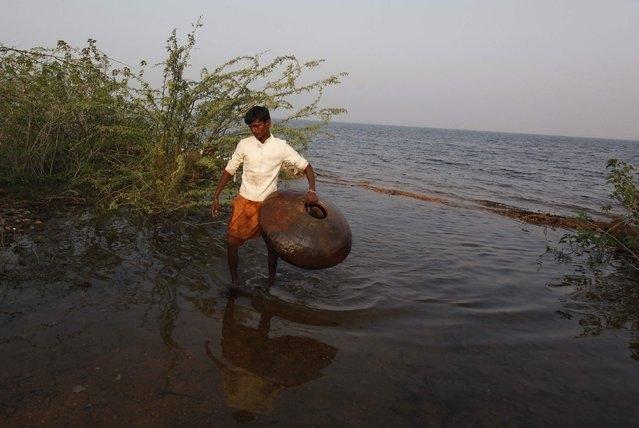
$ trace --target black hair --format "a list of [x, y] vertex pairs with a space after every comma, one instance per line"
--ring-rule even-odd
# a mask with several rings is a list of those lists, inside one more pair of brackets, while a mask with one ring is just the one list
[[260, 106], [254, 106], [248, 110], [244, 117], [244, 121], [248, 126], [252, 123], [257, 120], [266, 122], [270, 120], [270, 115], [269, 111], [266, 107]]

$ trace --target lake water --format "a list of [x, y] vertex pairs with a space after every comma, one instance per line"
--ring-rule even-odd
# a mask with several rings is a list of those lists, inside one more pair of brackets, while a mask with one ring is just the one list
[[[611, 269], [596, 277], [577, 262], [562, 265], [540, 255], [565, 232], [527, 225], [478, 208], [474, 201], [484, 200], [565, 215], [606, 203], [605, 163], [612, 155], [639, 164], [639, 142], [629, 142], [334, 123], [332, 140], [319, 138], [309, 147], [308, 157], [321, 175], [317, 193], [337, 205], [350, 222], [354, 241], [350, 257], [334, 268], [309, 272], [281, 263], [276, 286], [265, 290], [266, 252], [263, 242], [253, 240], [239, 251], [242, 292], [238, 298], [225, 299], [219, 290], [228, 283], [224, 244], [226, 218], [212, 220], [204, 213], [188, 217], [184, 222], [137, 222], [122, 215], [101, 217], [83, 208], [51, 214], [44, 230], [29, 234], [3, 251], [0, 261], [0, 425], [124, 425], [233, 424], [342, 426], [487, 425], [634, 425], [639, 417], [639, 276]], [[439, 197], [456, 203], [444, 204], [370, 190], [366, 185]], [[304, 181], [291, 181], [284, 187], [305, 188]]]
[[316, 144], [311, 145], [309, 154], [318, 169], [330, 176], [356, 182], [365, 181], [380, 186], [443, 197], [453, 202], [487, 200], [526, 209], [564, 215], [573, 215], [577, 212], [596, 214], [601, 206], [610, 202], [608, 196], [610, 189], [605, 182], [607, 160], [615, 157], [634, 164], [639, 163], [639, 141], [624, 141], [439, 129], [347, 124], [333, 124], [328, 130], [335, 138], [318, 138]]

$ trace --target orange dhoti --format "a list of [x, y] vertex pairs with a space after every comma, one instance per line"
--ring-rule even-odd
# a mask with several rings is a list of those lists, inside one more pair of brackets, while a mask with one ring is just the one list
[[228, 236], [237, 239], [244, 241], [250, 239], [258, 237], [261, 232], [259, 221], [260, 209], [263, 202], [253, 201], [249, 200], [239, 195], [237, 195], [233, 203], [233, 209], [228, 228]]

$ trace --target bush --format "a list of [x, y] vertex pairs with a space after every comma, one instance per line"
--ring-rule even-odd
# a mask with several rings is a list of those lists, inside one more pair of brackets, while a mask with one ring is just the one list
[[33, 49], [29, 51], [20, 51], [3, 48], [0, 64], [0, 180], [8, 184], [63, 183], [76, 187], [82, 185], [95, 168], [99, 168], [105, 159], [129, 145], [139, 143], [147, 134], [143, 125], [145, 114], [132, 103], [127, 78], [118, 80], [107, 75], [110, 66], [108, 58], [98, 51], [93, 40], [89, 40], [87, 47], [77, 52], [61, 40], [55, 49]]
[[[580, 216], [592, 226], [589, 230], [583, 230], [566, 234], [560, 239], [560, 244], [567, 246], [568, 250], [562, 250], [555, 248], [548, 248], [559, 260], [569, 258], [573, 254], [586, 255], [590, 266], [597, 267], [608, 264], [614, 259], [628, 267], [639, 270], [639, 185], [635, 166], [614, 158], [608, 161], [607, 166], [608, 172], [607, 183], [611, 184], [613, 189], [609, 197], [616, 202], [617, 209], [611, 222], [604, 227], [601, 226], [601, 222], [596, 222], [584, 215]], [[604, 214], [610, 215], [613, 209], [612, 205], [601, 207]]]
[[[0, 46], [0, 182], [10, 185], [22, 184], [59, 187], [95, 196], [96, 203], [109, 208], [130, 206], [148, 213], [171, 212], [209, 203], [212, 180], [219, 175], [239, 138], [247, 135], [242, 115], [253, 105], [264, 105], [273, 111], [288, 113], [288, 118], [274, 125], [274, 131], [300, 149], [335, 115], [345, 112], [340, 108], [320, 108], [319, 103], [325, 88], [339, 83], [345, 72], [302, 85], [299, 78], [306, 72], [319, 66], [322, 61], [299, 62], [295, 56], [279, 56], [265, 63], [262, 54], [235, 58], [212, 70], [203, 69], [196, 80], [186, 78], [197, 29], [202, 25], [198, 21], [187, 36], [186, 43], [181, 44], [174, 29], [166, 43], [167, 56], [163, 64], [163, 80], [161, 88], [155, 88], [143, 78], [148, 65], [142, 60], [139, 73], [111, 59], [97, 48], [95, 40], [90, 40], [84, 49], [75, 49], [61, 40], [54, 49], [35, 48], [25, 51]], [[312, 101], [296, 109], [290, 99], [310, 93]], [[300, 127], [292, 126], [291, 122], [298, 119], [320, 119], [315, 124]]]

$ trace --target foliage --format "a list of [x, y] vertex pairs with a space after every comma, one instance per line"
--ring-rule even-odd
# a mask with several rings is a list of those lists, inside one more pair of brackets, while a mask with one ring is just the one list
[[[574, 256], [578, 257], [575, 273], [564, 276], [561, 281], [549, 286], [558, 287], [568, 286], [572, 288], [569, 301], [564, 305], [564, 309], [558, 312], [562, 317], [570, 319], [577, 316], [584, 336], [598, 335], [606, 329], [627, 328], [636, 332], [639, 327], [639, 290], [637, 286], [639, 278], [639, 185], [635, 167], [618, 159], [610, 159], [607, 164], [607, 182], [613, 187], [609, 197], [617, 204], [613, 212], [613, 206], [609, 205], [602, 207], [603, 214], [615, 214], [607, 225], [600, 221], [595, 221], [583, 214], [579, 215], [587, 227], [564, 235], [557, 246], [547, 248], [547, 252], [553, 255], [558, 262], [574, 262]], [[630, 341], [629, 346], [631, 357], [639, 361], [639, 341], [636, 335]], [[578, 262], [585, 261], [585, 266]]]
[[[580, 218], [588, 222], [592, 228], [588, 230], [579, 230], [575, 232], [566, 234], [558, 241], [568, 250], [553, 248], [547, 249], [560, 260], [570, 259], [572, 255], [587, 256], [588, 263], [591, 268], [596, 268], [609, 264], [613, 259], [629, 267], [639, 270], [639, 184], [637, 180], [636, 168], [632, 165], [614, 158], [608, 161], [607, 166], [608, 171], [607, 180], [613, 189], [609, 197], [618, 204], [621, 214], [615, 214], [612, 221], [604, 227], [584, 214], [580, 214]], [[610, 204], [602, 208], [603, 213], [610, 214], [613, 208]]]
[[577, 319], [582, 330], [581, 336], [597, 336], [609, 329], [627, 329], [634, 332], [629, 339], [629, 348], [631, 357], [639, 362], [639, 337], [636, 333], [639, 329], [639, 288], [637, 284], [639, 280], [639, 272], [629, 266], [623, 266], [608, 272], [594, 271], [579, 269], [575, 272], [567, 275], [557, 282], [549, 285], [553, 287], [571, 287], [570, 291], [561, 310], [556, 312], [564, 319]]
[[108, 58], [97, 50], [94, 40], [90, 39], [86, 47], [80, 51], [75, 50], [61, 40], [55, 49], [33, 49], [27, 52], [2, 48], [0, 63], [0, 180], [10, 183], [55, 182], [67, 182], [76, 187], [89, 177], [92, 170], [100, 165], [111, 153], [138, 142], [145, 132], [140, 119], [144, 119], [143, 113], [130, 102], [130, 93], [127, 78], [117, 80], [106, 75], [110, 67]]
[[[0, 46], [0, 183], [57, 185], [89, 195], [97, 195], [97, 200], [107, 207], [129, 206], [152, 213], [176, 211], [207, 203], [211, 193], [211, 180], [219, 175], [238, 139], [246, 135], [242, 114], [253, 105], [264, 105], [278, 114], [289, 114], [286, 119], [273, 125], [274, 132], [299, 148], [303, 148], [330, 118], [345, 111], [340, 108], [321, 108], [320, 102], [325, 88], [339, 83], [345, 72], [302, 84], [306, 74], [320, 65], [322, 61], [301, 62], [294, 56], [280, 56], [264, 62], [264, 54], [237, 57], [212, 70], [202, 69], [197, 80], [188, 78], [191, 54], [197, 29], [202, 26], [198, 20], [182, 45], [174, 29], [166, 43], [167, 58], [161, 63], [163, 80], [160, 89], [145, 81], [146, 61], [141, 61], [139, 73], [111, 59], [97, 48], [95, 40], [89, 40], [85, 48], [78, 50], [61, 41], [52, 49], [36, 48], [25, 51]], [[291, 122], [300, 119], [320, 119], [311, 125], [297, 127]], [[295, 108], [291, 99], [310, 96], [310, 103]]]

